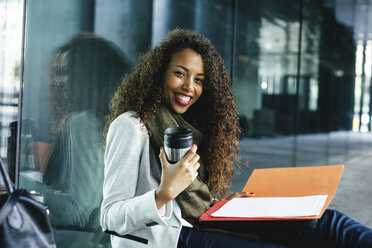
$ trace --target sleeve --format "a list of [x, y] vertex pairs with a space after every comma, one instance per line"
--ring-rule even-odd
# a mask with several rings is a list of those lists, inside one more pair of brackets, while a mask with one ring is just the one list
[[69, 193], [74, 202], [79, 213], [80, 223], [83, 223], [83, 226], [87, 226], [92, 219], [90, 218], [94, 217], [94, 225], [95, 228], [99, 228], [99, 217], [91, 214], [97, 209], [98, 213], [102, 198], [103, 170], [103, 148], [101, 139], [99, 122], [92, 114], [84, 112], [72, 120], [69, 126], [68, 161], [71, 166], [71, 173], [69, 179]]
[[77, 226], [83, 228], [90, 227], [99, 228], [99, 224], [98, 215], [91, 215], [97, 209], [99, 210], [102, 194], [103, 172], [103, 151], [100, 139], [99, 124], [95, 117], [87, 112], [83, 112], [73, 117], [68, 124], [67, 130], [64, 136], [64, 145], [61, 149], [60, 154], [64, 159], [60, 161], [55, 160], [59, 167], [62, 167], [64, 173], [69, 170], [68, 176], [65, 179], [68, 186], [61, 191], [47, 185], [30, 180], [23, 176], [20, 181], [25, 188], [34, 190], [43, 194], [46, 202], [50, 210], [50, 218], [54, 226], [65, 227]]
[[74, 201], [69, 194], [56, 190], [47, 185], [40, 183], [21, 174], [19, 184], [20, 188], [25, 188], [29, 190], [33, 190], [42, 194], [48, 207], [50, 210], [50, 219], [54, 226], [75, 226], [84, 227], [84, 221], [81, 213], [76, 205]]
[[[145, 146], [147, 137], [146, 131], [142, 130], [139, 120], [124, 114], [120, 116], [111, 124], [107, 135], [105, 155], [105, 165], [103, 189], [103, 201], [101, 207], [101, 225], [103, 230], [114, 231], [121, 235], [125, 235], [141, 228], [148, 227], [159, 224], [167, 226], [166, 217], [162, 218], [156, 206], [155, 199], [155, 189], [151, 190], [140, 196], [136, 196], [136, 189], [140, 171], [141, 155]], [[166, 216], [170, 215], [169, 212], [172, 211], [172, 205], [170, 201], [166, 206]]]

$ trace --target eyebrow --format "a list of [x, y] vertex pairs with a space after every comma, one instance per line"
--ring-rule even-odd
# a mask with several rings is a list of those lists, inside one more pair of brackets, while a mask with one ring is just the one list
[[[189, 72], [189, 69], [181, 65], [177, 65], [174, 67], [179, 67], [185, 70], [185, 71]], [[204, 76], [204, 73], [199, 73], [196, 75], [200, 76]]]

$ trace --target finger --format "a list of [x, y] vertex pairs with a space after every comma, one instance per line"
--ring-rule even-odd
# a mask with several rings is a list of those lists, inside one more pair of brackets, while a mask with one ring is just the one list
[[193, 156], [195, 156], [197, 150], [197, 146], [195, 143], [186, 154], [180, 161], [185, 161], [185, 162], [190, 160]]
[[186, 168], [187, 173], [188, 173], [192, 174], [196, 172], [200, 166], [200, 163], [196, 162], [198, 163], [192, 164], [187, 163], [184, 165], [188, 168]]
[[193, 180], [191, 181], [194, 181], [198, 175], [198, 173], [196, 170], [192, 175], [191, 179]]
[[228, 197], [227, 196], [227, 200], [230, 200], [234, 198], [249, 197], [255, 196], [254, 195], [254, 193], [250, 192], [236, 192], [234, 193]]
[[188, 163], [191, 165], [194, 165], [199, 161], [200, 157], [198, 154], [195, 154], [189, 161]]
[[159, 158], [162, 165], [162, 167], [168, 166], [168, 162], [167, 157], [165, 151], [163, 147], [160, 147], [160, 151]]
[[254, 195], [254, 193], [250, 192], [235, 192], [233, 195], [234, 198], [241, 197], [249, 197]]
[[227, 197], [228, 200], [230, 200], [237, 197], [238, 195], [238, 193], [236, 192]]
[[197, 161], [195, 164], [191, 166], [191, 170], [193, 171], [197, 171], [199, 169], [200, 165], [199, 161], [198, 163]]
[[254, 196], [254, 193], [252, 192], [240, 192], [239, 195], [239, 197], [250, 197]]

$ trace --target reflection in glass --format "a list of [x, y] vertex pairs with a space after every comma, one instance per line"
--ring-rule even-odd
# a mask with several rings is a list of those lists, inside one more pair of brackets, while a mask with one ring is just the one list
[[[125, 57], [113, 44], [91, 33], [82, 33], [73, 37], [69, 42], [53, 51], [49, 64], [50, 94], [50, 144], [38, 140], [39, 134], [45, 131], [45, 127], [36, 127], [34, 122], [30, 120], [23, 120], [21, 147], [21, 176], [20, 184], [29, 189], [33, 189], [42, 193], [49, 208], [51, 221], [56, 230], [56, 241], [60, 246], [69, 247], [69, 242], [82, 242], [86, 245], [90, 243], [108, 243], [107, 237], [100, 233], [99, 219], [99, 208], [102, 197], [103, 167], [103, 148], [102, 131], [110, 100], [120, 79], [129, 66]], [[84, 240], [68, 240], [69, 235], [75, 234], [79, 229], [85, 235], [89, 233], [99, 233]]]

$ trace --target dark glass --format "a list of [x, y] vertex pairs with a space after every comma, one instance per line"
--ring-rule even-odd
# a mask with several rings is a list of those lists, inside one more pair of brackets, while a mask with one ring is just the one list
[[330, 21], [327, 16], [328, 10], [321, 1], [310, 1], [304, 0], [302, 8], [303, 13], [302, 17], [301, 52], [299, 55], [299, 70], [297, 79], [299, 79], [297, 96], [298, 98], [297, 114], [296, 159], [296, 164], [300, 166], [321, 165], [328, 164], [329, 150], [330, 143], [327, 124], [330, 123], [324, 118], [329, 118], [329, 101], [332, 102], [327, 86], [330, 84], [327, 80], [325, 71], [329, 70], [328, 64], [323, 62], [323, 58], [328, 54], [325, 49], [328, 45], [324, 45], [329, 31], [327, 25]]
[[57, 247], [110, 247], [109, 235], [102, 233], [99, 223], [104, 168], [102, 132], [110, 100], [124, 74], [131, 67], [131, 63], [125, 53], [114, 43], [93, 32], [95, 7], [93, 1], [53, 1], [43, 2], [27, 1], [26, 10], [24, 78], [21, 140], [20, 153], [20, 175], [19, 186], [42, 193], [50, 210], [50, 217], [54, 230]]
[[245, 176], [234, 182], [234, 191], [243, 188], [246, 179], [255, 168], [290, 166], [295, 165], [295, 137], [297, 89], [296, 81], [297, 77], [297, 63], [299, 28], [298, 14], [301, 1], [286, 1], [282, 2], [270, 1], [238, 1], [237, 12], [237, 24], [235, 64], [233, 82], [233, 86], [239, 112], [240, 122], [244, 137], [240, 140], [243, 162], [248, 162], [249, 167], [242, 166], [241, 171]]

